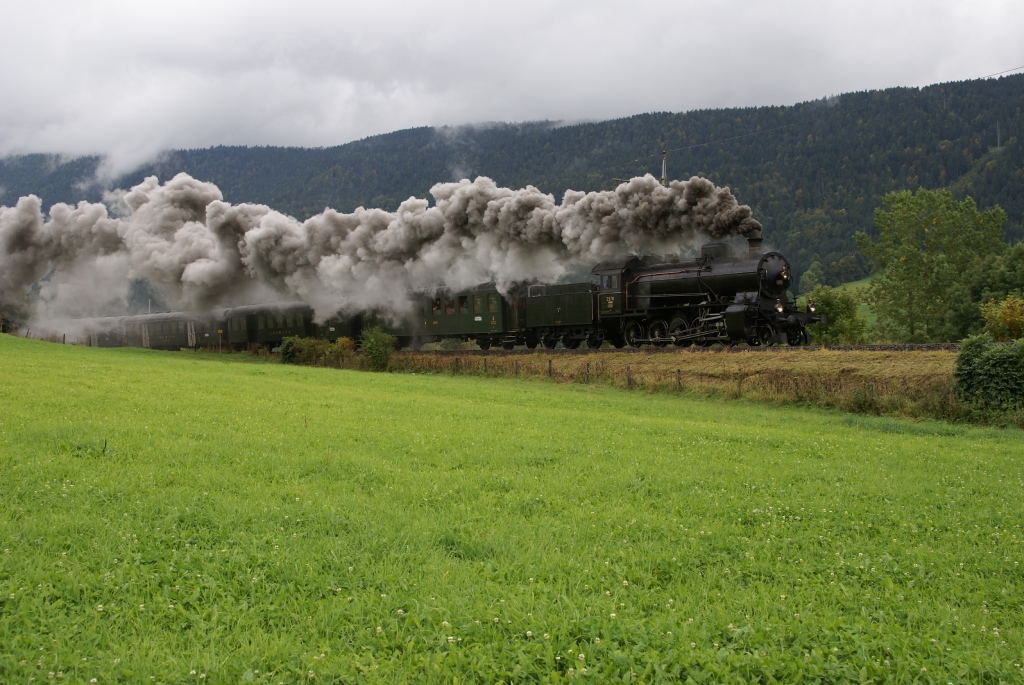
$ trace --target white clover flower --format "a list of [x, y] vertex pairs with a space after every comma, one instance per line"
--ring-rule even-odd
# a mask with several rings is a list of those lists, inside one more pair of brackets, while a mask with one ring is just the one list
[[533, 635], [532, 631], [526, 631], [526, 637], [530, 638], [534, 636]]
[[446, 621], [442, 621], [442, 626], [445, 627], [449, 627], [450, 623]]

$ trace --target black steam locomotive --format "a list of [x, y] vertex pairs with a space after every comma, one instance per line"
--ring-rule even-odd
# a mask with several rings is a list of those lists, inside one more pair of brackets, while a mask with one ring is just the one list
[[440, 290], [434, 293], [413, 295], [412, 313], [397, 323], [371, 313], [335, 316], [323, 322], [315, 322], [312, 309], [303, 304], [237, 307], [205, 314], [171, 313], [89, 321], [92, 344], [103, 346], [134, 346], [174, 349], [215, 344], [243, 347], [254, 344], [274, 346], [285, 337], [358, 338], [363, 327], [378, 324], [398, 337], [399, 345], [415, 347], [449, 338], [478, 342], [479, 348], [524, 346], [575, 349], [584, 344], [594, 349], [609, 341], [615, 347], [712, 345], [745, 343], [752, 346], [779, 344], [799, 345], [807, 342], [806, 325], [822, 320], [811, 305], [799, 312], [788, 293], [792, 278], [788, 261], [778, 252], [762, 252], [760, 238], [749, 238], [747, 251], [735, 252], [725, 243], [704, 244], [699, 257], [691, 261], [648, 257], [631, 257], [594, 266], [590, 283], [520, 286], [503, 295], [492, 283], [464, 291]]

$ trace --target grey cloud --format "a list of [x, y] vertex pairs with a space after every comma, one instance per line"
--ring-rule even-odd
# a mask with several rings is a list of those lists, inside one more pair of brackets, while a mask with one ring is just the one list
[[842, 3], [800, 2], [568, 2], [462, 3], [184, 2], [171, 5], [119, 2], [17, 3], [6, 9], [6, 25], [42, 27], [37, 31], [9, 31], [0, 47], [0, 152], [107, 153], [114, 174], [169, 148], [232, 144], [331, 145], [400, 128], [485, 121], [602, 119], [647, 111], [790, 103], [838, 92], [968, 78], [1024, 64], [1024, 4], [1001, 0], [977, 3], [927, 1]]

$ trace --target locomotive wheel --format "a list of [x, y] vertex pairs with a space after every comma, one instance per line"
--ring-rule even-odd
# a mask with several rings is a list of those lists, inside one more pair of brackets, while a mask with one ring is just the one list
[[535, 339], [527, 339], [526, 343], [526, 347], [531, 350], [536, 349], [538, 345], [538, 341]]
[[775, 332], [773, 328], [765, 323], [757, 327], [757, 337], [759, 345], [770, 346], [774, 344]]
[[613, 347], [617, 349], [621, 349], [625, 347], [626, 344], [620, 335], [612, 340]]
[[582, 342], [580, 339], [573, 339], [562, 344], [568, 349], [578, 349]]
[[586, 341], [587, 347], [590, 349], [597, 349], [601, 347], [603, 341], [601, 339], [588, 337]]
[[547, 349], [554, 349], [558, 343], [558, 339], [548, 338], [543, 340], [543, 346]]
[[[685, 318], [681, 317], [674, 317], [669, 325], [669, 336], [675, 338], [688, 334], [692, 331]], [[686, 347], [692, 345], [692, 340], [675, 340], [674, 344], [679, 347]]]
[[504, 342], [506, 343], [502, 343], [502, 349], [507, 351], [515, 349], [514, 348], [515, 344], [511, 342]]
[[648, 326], [648, 337], [652, 340], [654, 345], [658, 347], [665, 347], [668, 343], [668, 326], [663, 319], [654, 319]]
[[643, 331], [641, 324], [637, 320], [632, 320], [625, 325], [623, 331], [623, 336], [625, 343], [635, 348], [640, 347], [642, 343], [638, 342], [642, 339]]
[[485, 340], [481, 339], [476, 342], [481, 350], [487, 350], [490, 348], [491, 344], [489, 340]]

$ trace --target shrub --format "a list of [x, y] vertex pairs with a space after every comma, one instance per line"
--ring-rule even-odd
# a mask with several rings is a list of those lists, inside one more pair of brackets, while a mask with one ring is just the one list
[[347, 366], [354, 355], [355, 343], [349, 338], [340, 338], [334, 343], [323, 339], [309, 338], [288, 337], [283, 339], [280, 349], [282, 363], [308, 365], [335, 366]]
[[440, 342], [438, 346], [440, 350], [449, 351], [460, 351], [465, 349], [465, 346], [462, 340], [455, 338], [445, 338]]
[[362, 334], [361, 347], [364, 354], [369, 361], [371, 369], [377, 371], [386, 371], [391, 357], [394, 351], [397, 340], [396, 336], [387, 333], [377, 326], [372, 326], [363, 330]]
[[1014, 410], [1024, 404], [1024, 339], [1008, 345], [994, 342], [988, 334], [969, 337], [962, 341], [954, 372], [954, 378], [957, 394], [960, 399], [985, 407], [1004, 410]]
[[1000, 302], [993, 300], [981, 306], [981, 313], [985, 323], [985, 330], [997, 341], [1009, 341], [1024, 338], [1024, 299], [1010, 295]]
[[825, 315], [827, 323], [819, 323], [808, 326], [808, 331], [812, 342], [828, 344], [855, 344], [863, 341], [866, 323], [857, 313], [859, 302], [855, 295], [847, 291], [820, 285], [809, 294], [809, 298], [813, 301], [818, 315]]

